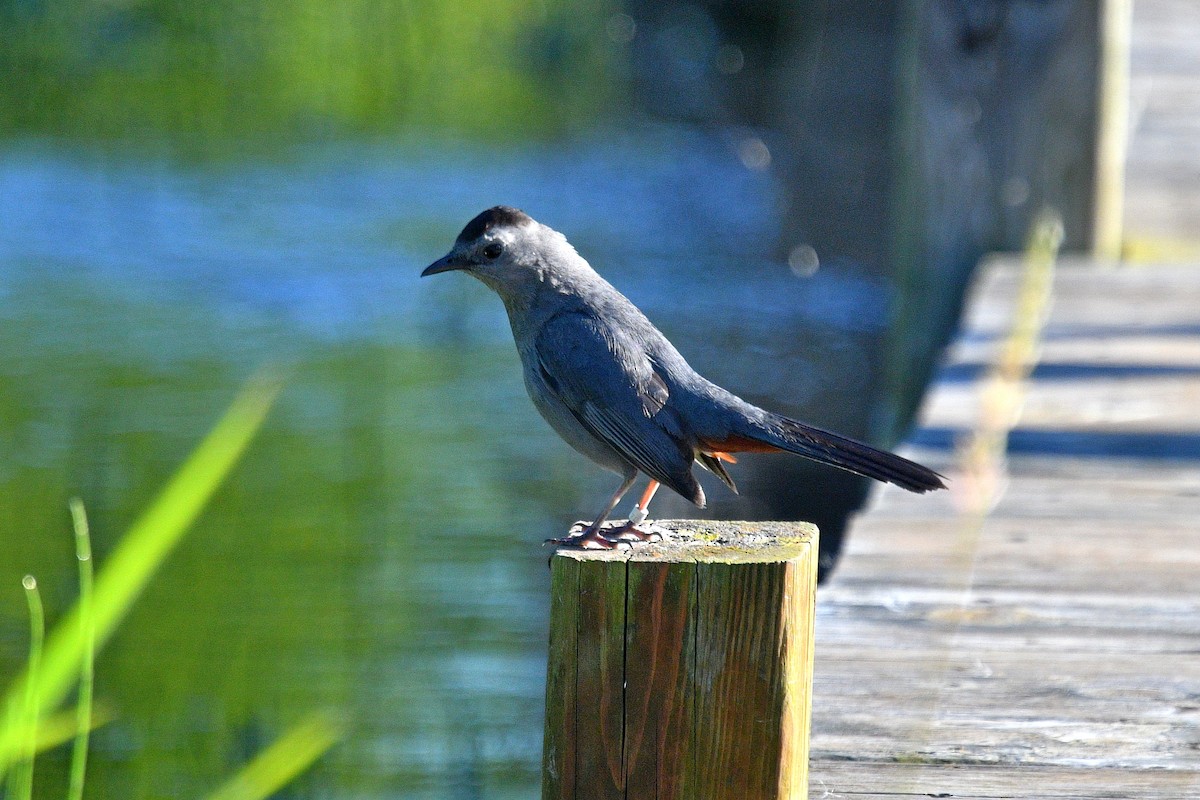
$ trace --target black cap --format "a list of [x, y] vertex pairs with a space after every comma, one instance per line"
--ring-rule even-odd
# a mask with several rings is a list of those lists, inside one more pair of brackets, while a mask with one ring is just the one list
[[494, 227], [508, 225], [521, 225], [534, 221], [529, 216], [519, 209], [507, 206], [495, 206], [479, 214], [466, 225], [458, 237], [458, 241], [465, 242], [475, 240]]

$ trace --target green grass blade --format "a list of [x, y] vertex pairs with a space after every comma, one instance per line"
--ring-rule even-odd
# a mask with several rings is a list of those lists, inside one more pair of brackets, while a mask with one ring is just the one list
[[[79, 715], [77, 709], [69, 709], [62, 712], [43, 716], [37, 720], [28, 721], [24, 724], [14, 721], [9, 729], [13, 749], [0, 755], [0, 757], [10, 763], [21, 757], [27, 750], [28, 739], [33, 739], [35, 755], [73, 740], [77, 736]], [[98, 703], [93, 706], [89, 728], [93, 730], [111, 721], [116, 715], [112, 709]]]
[[[131, 526], [97, 575], [91, 600], [92, 648], [99, 649], [109, 638], [137, 596], [225, 478], [257, 432], [282, 385], [278, 378], [262, 378], [251, 381], [239, 394], [226, 413], [165, 486], [153, 503]], [[54, 627], [47, 641], [44, 657], [37, 669], [31, 668], [9, 689], [5, 706], [11, 709], [28, 690], [34, 693], [37, 707], [47, 713], [59, 707], [77, 678], [88, 645], [81, 633], [81, 609], [79, 604]], [[7, 730], [0, 731], [0, 773], [4, 772], [3, 754], [11, 751]]]
[[[20, 721], [18, 729], [23, 736], [17, 744], [17, 764], [10, 774], [7, 795], [14, 800], [30, 800], [32, 792], [37, 733], [37, 724], [40, 714], [36, 682], [30, 681], [25, 685], [21, 704], [21, 709], [17, 717]], [[44, 637], [44, 612], [36, 579], [27, 574], [22, 581], [28, 605], [30, 625], [30, 639], [28, 659], [30, 674], [35, 676], [42, 661]]]
[[67, 800], [82, 800], [93, 708], [95, 641], [93, 609], [93, 566], [91, 558], [90, 532], [85, 508], [81, 499], [72, 497], [70, 505], [75, 535], [80, 591], [79, 595], [80, 627], [79, 635], [82, 641], [83, 653], [80, 664], [78, 704], [76, 711], [76, 728], [69, 777]]
[[208, 796], [205, 800], [260, 800], [273, 794], [309, 767], [342, 736], [342, 726], [327, 713], [315, 712], [282, 736], [273, 744], [243, 767], [241, 771]]

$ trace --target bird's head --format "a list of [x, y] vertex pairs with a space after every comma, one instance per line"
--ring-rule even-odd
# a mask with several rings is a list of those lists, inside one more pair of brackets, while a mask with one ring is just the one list
[[581, 269], [590, 272], [589, 268], [562, 235], [536, 221], [522, 211], [508, 206], [496, 206], [481, 213], [469, 222], [458, 236], [450, 252], [423, 270], [421, 277], [457, 270], [467, 272], [486, 284], [507, 300], [523, 296], [545, 282], [559, 283]]

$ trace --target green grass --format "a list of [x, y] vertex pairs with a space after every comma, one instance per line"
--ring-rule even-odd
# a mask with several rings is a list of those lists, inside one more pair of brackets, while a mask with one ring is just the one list
[[[135, 600], [191, 526], [257, 434], [283, 384], [277, 376], [261, 376], [251, 381], [141, 516], [130, 527], [93, 580], [88, 524], [82, 501], [71, 501], [81, 594], [75, 606], [44, 636], [44, 615], [36, 581], [31, 575], [24, 578], [31, 628], [29, 654], [24, 670], [4, 694], [6, 714], [0, 728], [0, 778], [7, 776], [6, 798], [21, 800], [32, 798], [35, 753], [74, 738], [67, 796], [71, 800], [83, 797], [89, 733], [98, 721], [92, 697], [95, 655], [119, 626]], [[317, 713], [296, 725], [211, 796], [220, 800], [267, 797], [313, 763], [340, 737], [341, 727], [328, 715]], [[59, 710], [78, 683], [78, 699], [74, 711], [64, 714]]]
[[82, 499], [74, 498], [69, 502], [75, 536], [80, 588], [79, 601], [79, 635], [82, 646], [78, 697], [76, 735], [73, 748], [69, 775], [68, 800], [81, 800], [86, 772], [86, 760], [93, 715], [94, 664], [95, 654], [95, 631], [93, 590], [94, 580], [89, 526]]
[[[29, 800], [32, 795], [33, 773], [39, 711], [38, 695], [31, 681], [19, 693], [14, 693], [11, 701], [9, 719], [14, 722], [13, 728], [16, 732], [9, 749], [17, 758], [16, 766], [9, 775], [6, 795], [14, 800]], [[26, 575], [22, 581], [29, 611], [30, 637], [28, 667], [30, 674], [36, 674], [42, 665], [45, 628], [44, 610], [36, 580], [32, 575]]]
[[314, 712], [297, 724], [251, 761], [240, 771], [215, 791], [207, 796], [205, 800], [254, 800], [268, 796], [288, 783], [317, 759], [341, 737], [342, 726], [339, 720], [324, 712]]

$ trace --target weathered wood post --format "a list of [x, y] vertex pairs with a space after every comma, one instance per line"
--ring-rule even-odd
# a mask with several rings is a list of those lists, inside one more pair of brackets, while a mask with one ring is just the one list
[[687, 521], [658, 522], [668, 533], [662, 541], [619, 551], [559, 551], [552, 557], [552, 593], [543, 768], [543, 800], [799, 800], [806, 798], [812, 678], [814, 618], [818, 533], [807, 523]]

